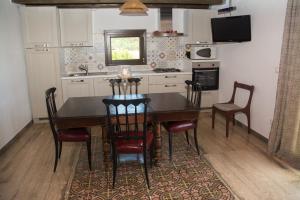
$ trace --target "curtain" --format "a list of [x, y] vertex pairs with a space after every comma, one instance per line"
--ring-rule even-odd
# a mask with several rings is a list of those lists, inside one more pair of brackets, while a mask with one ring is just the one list
[[300, 169], [300, 0], [288, 0], [284, 31], [280, 65], [279, 72], [276, 101], [275, 108], [274, 117], [270, 134], [268, 149], [270, 153], [288, 162], [293, 166]]

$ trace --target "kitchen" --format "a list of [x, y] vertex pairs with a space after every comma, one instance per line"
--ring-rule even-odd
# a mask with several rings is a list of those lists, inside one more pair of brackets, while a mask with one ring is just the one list
[[[230, 0], [208, 8], [201, 5], [196, 8], [175, 6], [171, 10], [165, 7], [148, 7], [147, 16], [122, 16], [118, 8], [123, 2], [114, 8], [98, 8], [102, 6], [69, 6], [64, 5], [54, 6], [23, 6], [9, 2], [3, 3], [1, 19], [6, 19], [8, 23], [0, 22], [10, 34], [1, 36], [1, 42], [7, 50], [2, 51], [1, 66], [1, 91], [4, 91], [0, 111], [6, 115], [0, 117], [0, 137], [2, 169], [1, 179], [12, 173], [16, 180], [9, 179], [8, 184], [0, 186], [0, 190], [8, 188], [0, 197], [6, 199], [13, 196], [26, 199], [59, 199], [64, 195], [76, 198], [76, 181], [87, 181], [68, 178], [78, 173], [77, 161], [79, 156], [79, 166], [86, 166], [86, 152], [81, 156], [80, 148], [68, 143], [63, 147], [62, 158], [58, 164], [56, 173], [53, 173], [53, 141], [47, 120], [48, 116], [45, 101], [45, 91], [51, 87], [56, 87], [56, 102], [58, 111], [71, 97], [96, 97], [109, 96], [113, 92], [108, 80], [118, 77], [125, 69], [134, 77], [140, 78], [139, 93], [151, 95], [169, 93], [179, 93], [186, 97], [186, 80], [194, 80], [197, 70], [205, 69], [216, 80], [202, 93], [199, 143], [205, 151], [205, 157], [222, 176], [221, 182], [230, 185], [229, 190], [223, 189], [232, 198], [259, 199], [277, 199], [275, 194], [284, 199], [297, 198], [296, 186], [286, 179], [298, 177], [290, 174], [258, 156], [259, 161], [255, 161], [257, 152], [264, 151], [269, 134], [275, 105], [276, 87], [280, 59], [286, 2], [274, 3], [273, 8], [278, 15], [272, 17], [272, 9], [267, 11], [269, 4], [251, 3], [232, 1], [237, 10], [232, 15], [251, 15], [252, 41], [240, 43], [213, 43], [211, 23], [211, 18], [229, 16], [229, 13], [218, 14], [218, 9], [230, 6]], [[241, 115], [236, 116], [238, 126], [230, 127], [230, 136], [226, 141], [223, 118], [217, 120], [216, 129], [210, 129], [212, 104], [226, 101], [231, 96], [234, 80], [255, 85], [252, 107], [252, 134], [248, 137], [246, 131], [247, 122], [245, 117]], [[143, 38], [144, 52], [139, 51], [141, 64], [123, 64], [115, 67], [113, 57], [107, 59], [109, 45], [113, 49], [106, 38], [116, 30], [145, 30], [145, 36], [133, 36]], [[282, 181], [282, 188], [274, 192], [275, 183], [269, 178], [260, 178], [255, 174], [250, 178], [251, 174], [243, 163], [248, 163], [254, 161], [253, 167], [261, 169], [258, 174], [269, 174], [264, 170], [271, 167], [283, 176], [275, 181]], [[208, 49], [217, 53], [208, 59], [193, 60], [193, 52], [199, 48]], [[230, 160], [246, 170], [245, 176], [251, 181], [236, 181], [242, 170], [235, 176], [231, 174], [234, 165], [228, 164]], [[8, 156], [18, 151], [23, 152], [24, 171], [15, 168], [21, 164]], [[28, 145], [33, 147], [33, 154], [38, 156], [34, 159], [25, 154]], [[256, 188], [265, 188], [255, 194], [247, 187], [247, 183]], [[38, 134], [39, 144], [29, 140], [30, 136], [34, 138], [34, 133]], [[97, 170], [103, 161], [93, 161], [93, 168]], [[5, 65], [17, 65], [22, 67], [3, 69]], [[155, 188], [154, 174], [150, 179], [151, 187]], [[231, 149], [236, 149], [236, 158], [230, 156]], [[92, 156], [100, 155], [102, 150], [96, 149]], [[267, 21], [272, 22], [267, 30], [263, 24]], [[25, 149], [21, 151], [20, 144], [28, 142]], [[10, 162], [14, 163], [12, 169], [4, 168]], [[17, 175], [25, 172], [23, 180]], [[34, 176], [34, 171], [45, 175]], [[165, 193], [175, 198], [176, 193]], [[222, 167], [221, 162], [228, 163], [227, 167]], [[178, 148], [175, 136], [174, 149]], [[224, 151], [227, 156], [227, 160], [222, 158]], [[264, 184], [271, 184], [270, 188], [263, 187]], [[66, 189], [67, 181], [72, 189]], [[246, 154], [241, 154], [244, 150], [241, 146], [246, 148]], [[242, 97], [237, 101], [242, 102], [246, 99]], [[102, 131], [95, 128], [92, 133]], [[258, 6], [263, 6], [265, 10], [260, 10]], [[95, 195], [89, 191], [87, 196]], [[137, 182], [144, 181], [142, 176]], [[42, 169], [40, 163], [46, 163]], [[234, 190], [230, 195], [226, 191]], [[116, 187], [121, 183], [117, 180]], [[110, 194], [116, 195], [117, 190]], [[17, 59], [7, 59], [13, 56]], [[40, 139], [45, 136], [48, 140]], [[32, 179], [33, 185], [28, 184]], [[51, 185], [58, 183], [58, 187]], [[117, 179], [123, 176], [118, 174]], [[144, 171], [137, 174], [143, 175]], [[167, 23], [162, 22], [166, 18]], [[163, 139], [162, 143], [168, 143]], [[29, 171], [31, 164], [33, 169]], [[19, 191], [14, 188], [20, 187]]]

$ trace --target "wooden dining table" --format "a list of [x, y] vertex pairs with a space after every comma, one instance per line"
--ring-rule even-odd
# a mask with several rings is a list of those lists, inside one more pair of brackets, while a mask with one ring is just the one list
[[102, 100], [106, 98], [142, 98], [146, 97], [151, 99], [151, 100], [148, 106], [148, 115], [153, 123], [154, 124], [155, 144], [155, 162], [158, 164], [162, 154], [161, 149], [162, 145], [161, 126], [160, 126], [162, 122], [188, 120], [197, 120], [200, 108], [191, 103], [187, 98], [178, 93], [156, 93], [152, 94], [136, 95], [116, 96], [118, 95], [112, 96], [100, 97], [96, 96], [90, 97], [73, 97], [68, 99], [57, 112], [56, 119], [57, 128], [61, 129], [72, 128], [85, 127], [102, 126], [102, 134], [103, 150], [104, 162], [109, 161], [110, 151], [110, 146], [106, 129], [106, 108]]

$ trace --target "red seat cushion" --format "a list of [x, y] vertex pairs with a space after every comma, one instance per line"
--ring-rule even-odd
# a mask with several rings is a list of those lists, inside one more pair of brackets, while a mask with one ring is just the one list
[[90, 137], [90, 131], [86, 128], [75, 128], [73, 129], [69, 129], [59, 130], [59, 131], [58, 139], [61, 141], [68, 141], [72, 142], [83, 141], [87, 141]]
[[[143, 151], [143, 140], [141, 139], [136, 140], [134, 139], [128, 139], [130, 140], [124, 139], [118, 139], [116, 142], [116, 148], [118, 153], [138, 153], [142, 153]], [[146, 138], [147, 136], [146, 148], [149, 149], [153, 141], [153, 139], [154, 137], [152, 132], [148, 132]], [[142, 136], [143, 132], [139, 132], [138, 135], [141, 136]], [[133, 136], [136, 133], [129, 133], [129, 135]]]
[[190, 121], [176, 121], [174, 122], [168, 122], [163, 124], [165, 128], [168, 132], [179, 132], [184, 131], [189, 129], [193, 129], [197, 126], [196, 125], [194, 122]]

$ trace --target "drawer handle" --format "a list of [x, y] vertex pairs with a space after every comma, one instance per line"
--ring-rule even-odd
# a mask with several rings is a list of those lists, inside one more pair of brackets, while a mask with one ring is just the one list
[[176, 76], [165, 76], [165, 78], [176, 78]]
[[70, 81], [76, 83], [79, 82], [84, 82], [84, 80], [82, 79], [80, 80], [72, 80]]
[[165, 87], [176, 87], [178, 85], [173, 84], [175, 85], [165, 85]]

